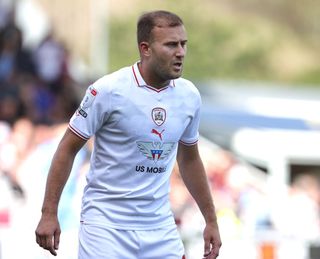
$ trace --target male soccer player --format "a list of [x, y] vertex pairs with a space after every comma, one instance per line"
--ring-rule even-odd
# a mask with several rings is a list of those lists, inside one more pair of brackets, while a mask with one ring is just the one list
[[38, 244], [55, 255], [59, 242], [60, 230], [57, 214], [58, 205], [61, 193], [70, 173], [75, 155], [90, 137], [94, 136], [94, 149], [92, 153], [90, 170], [87, 175], [87, 184], [84, 190], [82, 203], [81, 222], [79, 234], [79, 259], [85, 259], [152, 259], [184, 259], [184, 248], [176, 227], [169, 202], [169, 178], [175, 162], [178, 162], [179, 170], [186, 186], [198, 205], [204, 217], [206, 224], [203, 234], [204, 238], [204, 257], [212, 259], [218, 256], [221, 243], [214, 206], [203, 164], [199, 155], [197, 143], [201, 101], [199, 93], [194, 85], [189, 81], [181, 78], [187, 43], [186, 31], [182, 21], [177, 15], [166, 11], [155, 11], [143, 14], [138, 20], [137, 35], [140, 60], [132, 66], [123, 68], [98, 80], [89, 87], [78, 109], [73, 116], [53, 158], [48, 177], [40, 222], [36, 230], [36, 239]]

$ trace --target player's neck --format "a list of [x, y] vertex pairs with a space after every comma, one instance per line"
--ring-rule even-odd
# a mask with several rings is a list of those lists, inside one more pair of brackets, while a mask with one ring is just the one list
[[141, 75], [147, 85], [157, 89], [160, 89], [167, 86], [170, 82], [170, 80], [161, 80], [160, 78], [156, 78], [156, 76], [154, 75], [152, 75], [151, 71], [148, 70], [146, 66], [144, 66], [140, 61], [138, 64], [138, 68]]

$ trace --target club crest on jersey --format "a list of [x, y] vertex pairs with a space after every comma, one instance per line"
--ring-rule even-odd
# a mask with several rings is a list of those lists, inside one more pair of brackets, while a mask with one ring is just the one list
[[165, 122], [166, 118], [166, 113], [165, 109], [158, 107], [154, 108], [153, 108], [151, 113], [152, 117], [152, 118], [154, 122], [157, 126], [160, 126]]
[[91, 106], [95, 98], [98, 93], [96, 89], [91, 86], [86, 92], [86, 94], [83, 99], [80, 105], [80, 107], [82, 110], [86, 110], [87, 108]]
[[163, 143], [159, 142], [152, 142], [136, 141], [137, 145], [141, 153], [145, 156], [150, 160], [152, 160], [156, 163], [159, 160], [165, 159], [171, 152], [173, 150], [175, 143], [173, 142], [167, 142]]

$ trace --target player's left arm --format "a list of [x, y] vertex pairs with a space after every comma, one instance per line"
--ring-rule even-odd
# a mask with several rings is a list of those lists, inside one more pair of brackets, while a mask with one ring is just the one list
[[211, 193], [206, 174], [198, 149], [198, 145], [197, 144], [189, 146], [180, 143], [178, 149], [177, 160], [181, 176], [188, 190], [198, 205], [201, 212], [204, 217], [206, 224], [203, 234], [204, 240], [204, 258], [215, 259], [219, 254], [219, 250], [221, 246], [221, 241], [220, 236], [214, 204]]

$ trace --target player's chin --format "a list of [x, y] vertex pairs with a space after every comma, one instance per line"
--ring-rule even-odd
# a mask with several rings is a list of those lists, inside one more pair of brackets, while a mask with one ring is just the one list
[[178, 70], [180, 71], [174, 71], [171, 73], [171, 77], [172, 79], [176, 79], [182, 76], [182, 70]]

